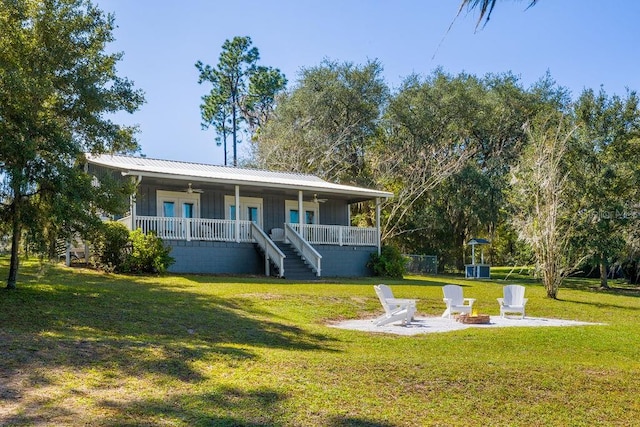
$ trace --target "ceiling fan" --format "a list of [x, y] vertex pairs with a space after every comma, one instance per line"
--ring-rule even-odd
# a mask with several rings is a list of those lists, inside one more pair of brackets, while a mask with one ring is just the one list
[[311, 201], [314, 203], [324, 203], [329, 199], [323, 198], [318, 198], [318, 195], [316, 194], [314, 194], [313, 199]]
[[188, 183], [188, 187], [187, 187], [186, 191], [188, 194], [197, 193], [203, 193], [203, 190], [201, 189], [195, 189], [192, 187], [192, 183]]

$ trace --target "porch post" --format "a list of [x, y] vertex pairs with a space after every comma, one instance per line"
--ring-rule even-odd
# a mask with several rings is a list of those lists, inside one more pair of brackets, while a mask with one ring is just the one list
[[137, 179], [133, 177], [135, 188], [134, 193], [130, 197], [130, 205], [131, 219], [130, 230], [133, 231], [136, 229], [137, 204], [137, 191], [140, 184], [142, 180], [142, 175], [138, 175]]
[[71, 243], [69, 238], [68, 237], [65, 243], [65, 264], [68, 268], [71, 264]]
[[235, 238], [236, 242], [240, 242], [240, 189], [239, 185], [235, 185]]
[[380, 198], [376, 198], [375, 200], [376, 208], [376, 223], [377, 239], [378, 255], [382, 254], [381, 253], [381, 246], [380, 225], [380, 218], [381, 214], [380, 205]]
[[136, 218], [136, 198], [134, 193], [130, 197], [130, 213], [131, 213], [130, 217], [130, 221], [129, 228], [131, 231], [135, 230]]
[[298, 195], [298, 207], [299, 225], [300, 235], [304, 238], [306, 239], [305, 233], [303, 229], [304, 223], [303, 212], [304, 214], [303, 205], [303, 194], [302, 190], [299, 190]]

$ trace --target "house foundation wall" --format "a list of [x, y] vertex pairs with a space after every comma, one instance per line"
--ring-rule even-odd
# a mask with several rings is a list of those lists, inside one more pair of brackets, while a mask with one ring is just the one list
[[167, 271], [174, 273], [217, 274], [250, 274], [263, 275], [265, 271], [264, 259], [257, 251], [252, 243], [216, 242], [196, 241], [165, 240], [165, 244], [171, 247], [170, 256], [175, 259], [175, 263]]
[[[214, 274], [264, 275], [264, 258], [255, 248], [253, 243], [217, 242], [197, 241], [165, 240], [165, 244], [171, 247], [170, 255], [175, 259], [175, 263], [167, 270], [173, 273]], [[315, 249], [322, 255], [322, 277], [367, 277], [372, 275], [372, 271], [366, 266], [372, 253], [377, 253], [377, 247], [352, 246], [314, 245]]]
[[372, 276], [372, 271], [366, 266], [370, 259], [371, 253], [377, 253], [377, 247], [361, 246], [344, 246], [322, 245], [314, 245], [314, 247], [322, 256], [322, 277], [365, 277]]

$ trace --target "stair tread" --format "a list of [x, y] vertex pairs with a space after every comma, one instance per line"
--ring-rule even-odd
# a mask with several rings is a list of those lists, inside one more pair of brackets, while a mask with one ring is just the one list
[[317, 280], [318, 278], [306, 261], [304, 260], [290, 244], [283, 242], [275, 242], [278, 247], [284, 254], [286, 258], [284, 260], [284, 277], [288, 279], [305, 280]]

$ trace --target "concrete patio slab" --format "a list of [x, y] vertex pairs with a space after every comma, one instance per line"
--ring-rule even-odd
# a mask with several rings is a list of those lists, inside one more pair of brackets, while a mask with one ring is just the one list
[[523, 319], [511, 317], [490, 316], [490, 324], [464, 324], [452, 319], [437, 317], [416, 317], [409, 325], [393, 324], [381, 326], [377, 326], [373, 323], [374, 319], [362, 319], [350, 320], [333, 323], [327, 326], [338, 328], [378, 333], [387, 333], [401, 335], [413, 335], [427, 333], [447, 332], [471, 328], [521, 327], [556, 327], [569, 326], [602, 325], [601, 323], [593, 323], [569, 320], [532, 317], [526, 317]]

